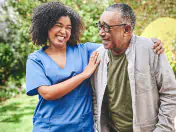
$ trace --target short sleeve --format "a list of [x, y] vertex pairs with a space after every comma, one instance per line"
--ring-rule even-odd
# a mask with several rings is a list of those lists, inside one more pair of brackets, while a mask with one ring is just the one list
[[101, 44], [94, 43], [89, 42], [85, 43], [86, 48], [87, 47], [89, 58], [93, 51], [94, 51], [100, 47], [101, 46], [103, 45]]
[[46, 77], [44, 68], [43, 67], [41, 63], [36, 60], [31, 60], [33, 59], [28, 58], [26, 66], [26, 94], [30, 96], [37, 95], [38, 93], [37, 88], [41, 86], [47, 85], [51, 85], [51, 83], [47, 77]]

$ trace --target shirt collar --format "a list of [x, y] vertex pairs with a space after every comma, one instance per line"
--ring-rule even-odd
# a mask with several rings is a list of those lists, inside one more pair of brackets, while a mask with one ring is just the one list
[[136, 39], [136, 35], [133, 33], [131, 38], [130, 43], [126, 51], [125, 52], [126, 56], [132, 49], [132, 47], [135, 43]]

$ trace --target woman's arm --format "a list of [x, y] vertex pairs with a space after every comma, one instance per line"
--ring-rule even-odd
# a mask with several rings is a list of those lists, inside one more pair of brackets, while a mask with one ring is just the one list
[[49, 86], [41, 86], [38, 88], [38, 92], [41, 96], [47, 100], [55, 100], [62, 97], [63, 96], [67, 94], [77, 87], [80, 84], [85, 80], [91, 76], [99, 64], [100, 60], [98, 61], [96, 61], [98, 56], [98, 52], [93, 52], [90, 58], [89, 63], [83, 72], [67, 80], [60, 83]]
[[153, 49], [155, 53], [160, 54], [164, 53], [164, 46], [162, 42], [160, 42], [162, 41], [156, 38], [151, 38], [154, 43], [153, 47], [151, 48]]

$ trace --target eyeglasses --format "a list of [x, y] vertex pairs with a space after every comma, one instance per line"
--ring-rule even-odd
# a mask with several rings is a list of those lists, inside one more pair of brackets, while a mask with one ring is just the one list
[[123, 24], [115, 25], [111, 25], [111, 26], [104, 22], [105, 23], [101, 25], [101, 23], [99, 21], [98, 23], [96, 23], [97, 28], [98, 26], [98, 30], [101, 30], [102, 27], [103, 29], [106, 33], [110, 33], [109, 32], [112, 27], [120, 26], [124, 26], [128, 24]]

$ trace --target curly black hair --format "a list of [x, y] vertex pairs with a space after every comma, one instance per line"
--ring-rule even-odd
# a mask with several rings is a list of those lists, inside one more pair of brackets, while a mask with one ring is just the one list
[[67, 43], [67, 44], [72, 45], [77, 45], [77, 44], [80, 40], [80, 36], [83, 30], [83, 26], [81, 18], [78, 13], [71, 8], [67, 6], [66, 6], [60, 2], [47, 2], [49, 3], [44, 3], [35, 8], [33, 13], [32, 22], [31, 28], [30, 31], [32, 38], [33, 43], [37, 45], [47, 45], [48, 36], [48, 32], [56, 23], [59, 18], [63, 16], [67, 16], [70, 18], [72, 26], [71, 34], [70, 38]]

